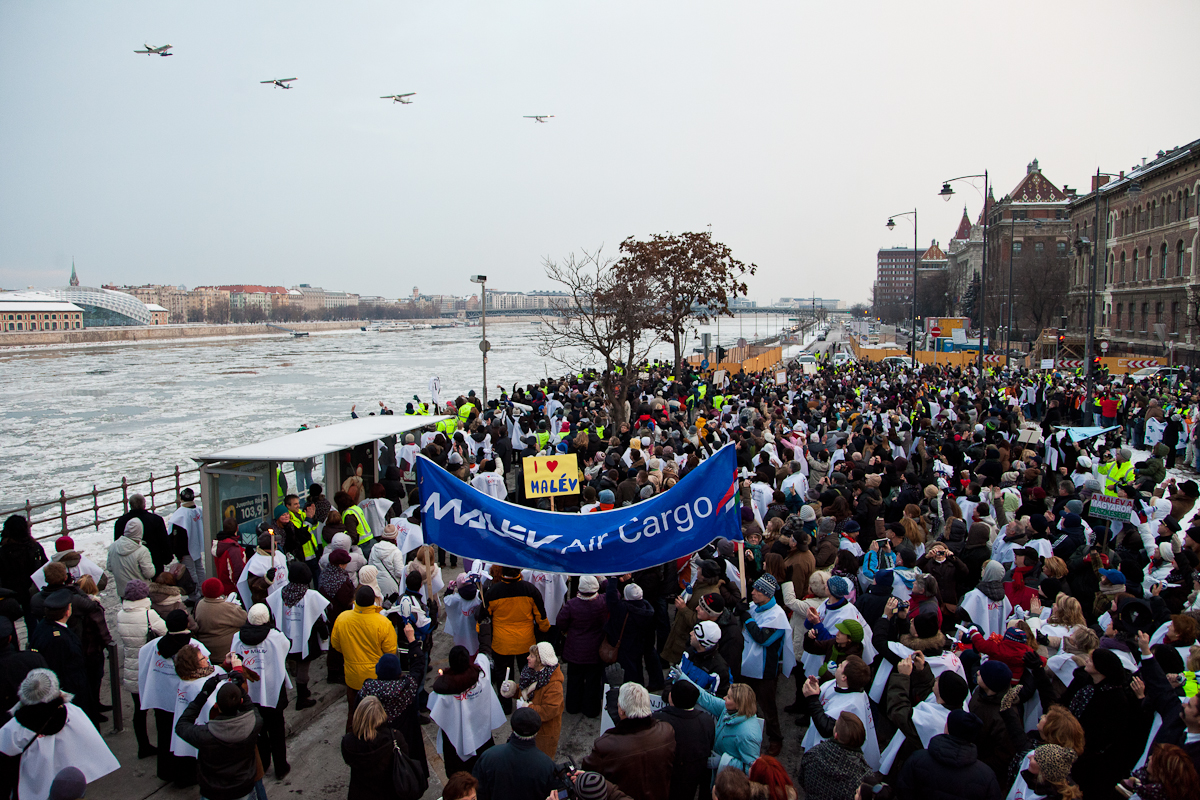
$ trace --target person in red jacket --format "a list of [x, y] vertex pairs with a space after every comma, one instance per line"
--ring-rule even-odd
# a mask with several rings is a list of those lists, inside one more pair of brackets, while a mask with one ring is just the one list
[[1027, 585], [1025, 581], [1030, 574], [1039, 572], [1038, 552], [1033, 548], [1014, 549], [1014, 566], [1012, 580], [1005, 582], [1003, 586], [1006, 597], [1014, 608], [1018, 606], [1029, 612], [1033, 598], [1038, 596], [1037, 588]]
[[975, 650], [981, 654], [987, 655], [989, 659], [1000, 661], [1011, 669], [1014, 682], [1019, 682], [1024, 670], [1024, 657], [1027, 652], [1036, 652], [1030, 642], [1032, 637], [1021, 627], [1021, 623], [1017, 623], [1007, 629], [1003, 637], [998, 640], [984, 637], [977, 629], [972, 632], [971, 640]]
[[222, 587], [222, 594], [226, 596], [237, 591], [237, 582], [245, 566], [245, 552], [238, 540], [238, 531], [236, 521], [232, 519], [226, 519], [215, 543], [214, 559], [215, 569], [215, 577], [221, 581]]

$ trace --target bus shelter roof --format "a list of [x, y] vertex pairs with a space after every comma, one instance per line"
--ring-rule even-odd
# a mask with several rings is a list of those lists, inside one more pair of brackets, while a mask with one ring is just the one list
[[366, 443], [433, 425], [451, 417], [443, 415], [434, 416], [378, 415], [362, 417], [344, 422], [310, 429], [218, 452], [196, 456], [194, 460], [204, 463], [232, 461], [243, 462], [282, 462], [301, 461], [340, 451]]

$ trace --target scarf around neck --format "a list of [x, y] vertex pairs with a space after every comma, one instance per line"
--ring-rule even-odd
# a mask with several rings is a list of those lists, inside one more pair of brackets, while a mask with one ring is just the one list
[[289, 583], [284, 586], [281, 593], [284, 604], [288, 607], [294, 607], [302, 601], [309, 587], [303, 584]]
[[528, 666], [524, 667], [521, 672], [519, 679], [519, 685], [522, 691], [533, 685], [534, 687], [530, 692], [541, 689], [549, 683], [558, 665], [544, 666], [539, 670], [535, 670]]

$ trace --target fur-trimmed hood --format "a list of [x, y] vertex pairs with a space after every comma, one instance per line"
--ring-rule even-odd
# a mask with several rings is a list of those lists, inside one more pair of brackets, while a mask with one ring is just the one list
[[946, 638], [944, 633], [940, 631], [934, 636], [927, 638], [920, 638], [908, 633], [902, 634], [899, 639], [900, 643], [911, 650], [918, 651], [928, 654], [944, 651], [946, 648]]

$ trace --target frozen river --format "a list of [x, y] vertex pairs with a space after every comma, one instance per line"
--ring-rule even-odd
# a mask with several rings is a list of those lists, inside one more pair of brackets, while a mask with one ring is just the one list
[[[357, 403], [361, 414], [378, 408], [379, 399], [400, 412], [414, 393], [427, 401], [429, 377], [439, 375], [445, 399], [480, 387], [479, 327], [388, 333], [340, 332], [297, 339], [287, 337], [237, 338], [203, 341], [109, 345], [0, 352], [0, 509], [57, 496], [61, 488], [71, 494], [119, 484], [122, 476], [137, 479], [195, 466], [192, 456], [292, 432], [302, 423], [324, 425], [348, 419], [351, 405]], [[564, 368], [537, 355], [538, 325], [514, 322], [488, 325], [493, 348], [488, 363], [489, 390], [563, 374]], [[729, 347], [742, 335], [753, 339], [757, 323], [752, 316], [721, 320], [720, 341]], [[756, 328], [761, 336], [776, 332], [784, 318], [759, 315]], [[658, 354], [670, 357], [665, 344]]]

